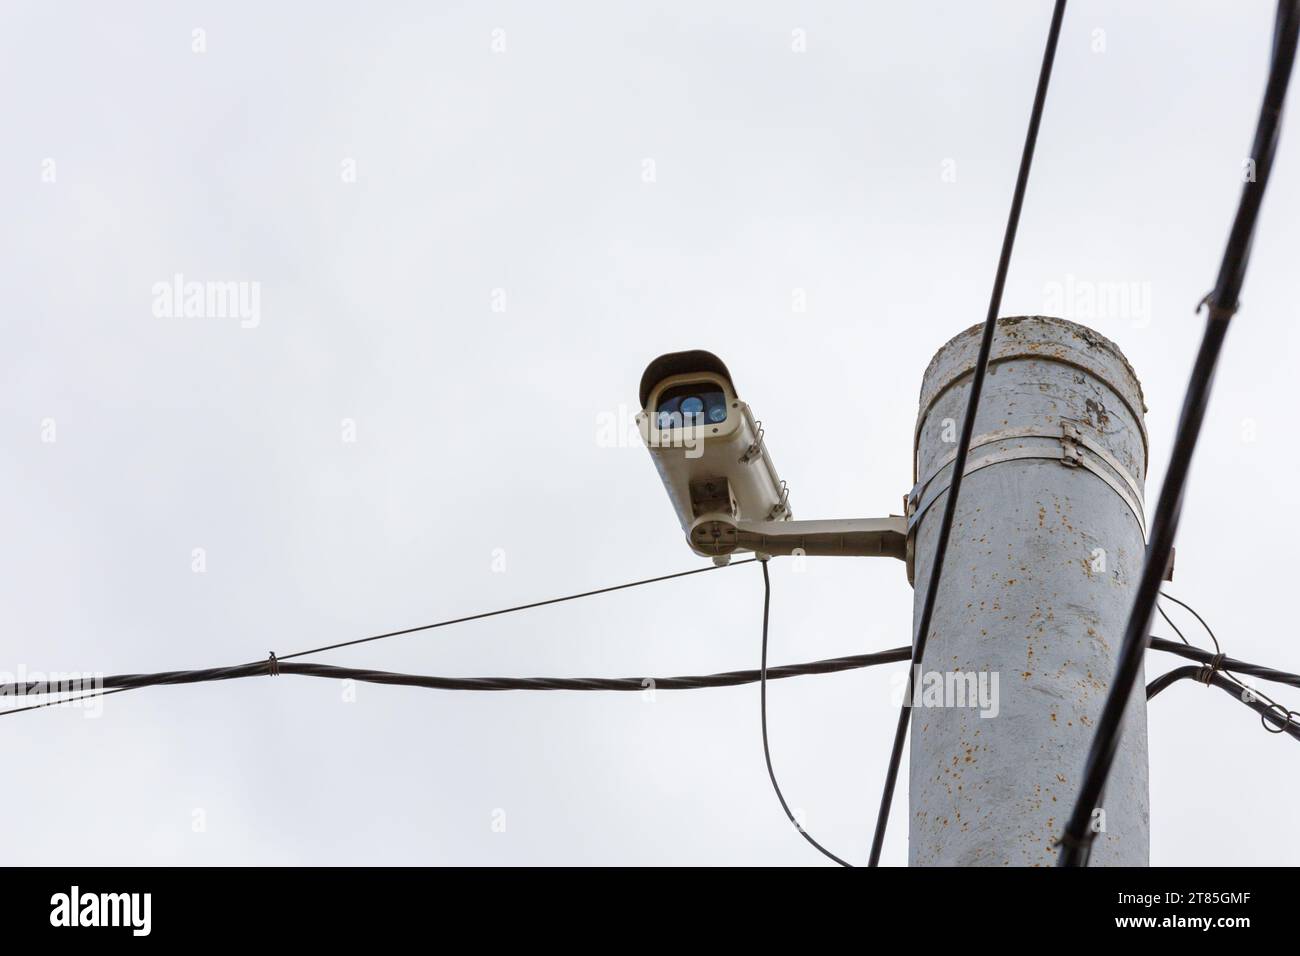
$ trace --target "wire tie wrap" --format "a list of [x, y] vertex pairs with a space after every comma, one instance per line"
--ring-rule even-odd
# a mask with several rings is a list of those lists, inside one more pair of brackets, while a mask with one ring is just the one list
[[1212, 684], [1214, 676], [1221, 668], [1226, 655], [1223, 653], [1216, 653], [1210, 660], [1203, 665], [1196, 678], [1197, 681], [1204, 684], [1208, 687]]
[[1198, 304], [1194, 312], [1198, 313], [1203, 309], [1208, 309], [1208, 317], [1210, 321], [1230, 321], [1238, 309], [1239, 305], [1235, 303], [1229, 307], [1220, 307], [1213, 302], [1215, 291], [1211, 290]]
[[274, 651], [269, 652], [268, 667], [268, 674], [271, 676], [278, 676], [280, 673], [279, 664]]

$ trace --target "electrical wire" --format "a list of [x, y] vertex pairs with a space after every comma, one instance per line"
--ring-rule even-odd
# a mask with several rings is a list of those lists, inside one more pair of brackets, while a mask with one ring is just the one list
[[1281, 705], [1264, 703], [1253, 693], [1241, 693], [1242, 687], [1217, 671], [1206, 674], [1206, 668], [1188, 665], [1177, 668], [1157, 678], [1147, 685], [1146, 696], [1149, 701], [1173, 684], [1183, 680], [1195, 680], [1204, 683], [1208, 682], [1223, 690], [1235, 699], [1259, 713], [1266, 730], [1270, 722], [1279, 729], [1269, 731], [1278, 734], [1285, 733], [1300, 741], [1300, 713], [1285, 710]]
[[[1245, 683], [1233, 671], [1269, 680], [1300, 687], [1300, 676], [1231, 659], [1220, 653], [1212, 654], [1198, 648], [1185, 648], [1174, 644], [1171, 649], [1182, 656], [1202, 661], [1204, 666], [1198, 671], [1201, 682], [1209, 684], [1211, 675], [1220, 674], [1237, 689], [1245, 700], [1262, 699], [1269, 707], [1287, 715], [1289, 710], [1275, 701], [1266, 693]], [[1150, 684], [1148, 690], [1148, 700], [1150, 696]], [[1155, 638], [1151, 647], [1155, 647]]]
[[97, 691], [73, 697], [68, 697], [45, 701], [38, 703], [0, 711], [0, 717], [50, 707], [70, 704], [89, 699], [107, 696], [133, 689], [129, 687], [124, 687], [111, 690]]
[[1255, 176], [1246, 179], [1214, 289], [1201, 304], [1208, 307], [1208, 318], [1183, 403], [1169, 464], [1154, 514], [1144, 563], [1119, 653], [1119, 661], [1094, 733], [1077, 797], [1061, 841], [1059, 866], [1086, 866], [1095, 834], [1089, 822], [1102, 794], [1118, 746], [1126, 704], [1139, 677], [1154, 609], [1176, 534], [1192, 457], [1206, 412], [1217, 362], [1243, 283], [1254, 229], [1273, 162], [1283, 105], [1295, 56], [1300, 19], [1300, 1], [1281, 0], [1278, 6], [1269, 75], [1250, 156], [1255, 160]]
[[[768, 668], [767, 662], [770, 613], [770, 575], [763, 559], [764, 593], [760, 668], [704, 675], [657, 678], [565, 678], [449, 677], [410, 674], [312, 663], [291, 663], [275, 658], [226, 667], [119, 675], [76, 681], [33, 681], [0, 684], [0, 699], [70, 693], [92, 679], [98, 688], [95, 692], [59, 698], [1, 711], [0, 717], [153, 686], [200, 683], [281, 674], [455, 691], [603, 691], [688, 690], [760, 683], [760, 717], [765, 762], [771, 784], [788, 819], [813, 847], [840, 866], [852, 866], [808, 835], [790, 809], [777, 780], [771, 759], [767, 720], [767, 681], [794, 677], [829, 673], [910, 660], [913, 649], [905, 646], [878, 652]], [[1266, 729], [1271, 724], [1300, 740], [1300, 714], [1285, 709], [1265, 695], [1232, 679], [1227, 670], [1300, 688], [1300, 675], [1248, 663], [1188, 645], [1182, 633], [1183, 644], [1152, 636], [1149, 648], [1177, 654], [1207, 666], [1177, 668], [1147, 685], [1148, 700], [1179, 680], [1194, 678], [1220, 687], [1258, 712]], [[692, 570], [527, 606], [534, 606], [698, 573]], [[1210, 627], [1194, 609], [1167, 595], [1195, 615], [1218, 646]], [[470, 620], [525, 608], [521, 607], [464, 618]]]
[[[708, 571], [717, 571], [721, 568], [753, 563], [758, 558], [745, 558], [739, 561], [694, 568], [688, 571], [677, 571], [672, 574], [662, 575], [596, 589], [575, 594], [567, 594], [563, 597], [553, 597], [543, 601], [534, 601], [530, 604], [518, 605], [478, 614], [470, 614], [460, 618], [453, 618], [419, 626], [403, 628], [399, 631], [389, 631], [355, 639], [294, 652], [278, 658], [276, 663], [282, 663], [291, 659], [338, 649], [404, 635], [421, 631], [431, 631], [437, 628], [490, 618], [554, 604], [562, 604], [566, 601], [575, 601], [583, 597], [590, 597], [631, 588], [639, 588], [644, 584], [653, 584], [678, 578], [687, 578], [691, 575], [704, 574]], [[98, 687], [114, 689], [98, 689], [94, 692], [77, 697], [66, 697], [53, 701], [47, 701], [2, 711], [0, 717], [10, 714], [21, 714], [28, 710], [38, 710], [61, 704], [68, 704], [93, 697], [101, 697], [155, 684], [174, 683], [202, 683], [208, 680], [220, 680], [234, 676], [255, 676], [269, 671], [259, 670], [269, 666], [269, 661], [253, 661], [242, 665], [205, 670], [185, 671], [167, 671], [162, 674], [117, 675], [112, 678], [104, 678]], [[17, 693], [37, 693], [23, 690], [16, 684], [0, 685], [0, 697]], [[456, 687], [447, 689], [576, 689], [572, 688], [558, 688], [524, 687], [519, 688], [501, 687]], [[480, 678], [486, 682], [508, 682], [509, 678]], [[457, 680], [450, 678], [430, 678], [431, 680]], [[124, 682], [115, 688], [109, 682]], [[689, 680], [693, 678], [669, 678], [669, 680]], [[608, 687], [598, 688], [590, 689], [626, 689]], [[377, 675], [384, 671], [372, 671]]]
[[909, 671], [907, 691], [899, 714], [868, 865], [878, 866], [909, 723], [915, 673], [922, 664], [947, 549], [974, 429], [978, 405], [990, 358], [996, 323], [1010, 262], [1066, 4], [1066, 0], [1056, 0], [1040, 69], [1039, 76], [978, 355], [974, 368], [962, 427], [954, 461], [944, 509], [933, 549], [934, 557], [917, 627], [913, 657], [914, 665]]
[[[722, 565], [713, 565], [530, 603], [388, 632], [300, 651], [278, 657], [278, 663], [327, 651], [448, 626], [560, 603], [703, 573], [754, 562], [757, 558], [748, 558]], [[151, 684], [145, 683], [119, 687], [112, 690], [97, 691], [73, 698], [66, 698], [0, 711], [0, 716], [4, 716], [120, 692]], [[179, 683], [223, 679], [217, 675], [186, 680], [157, 681], [152, 683]], [[268, 661], [257, 661], [242, 665], [236, 665], [233, 669], [261, 667], [267, 665]], [[183, 671], [166, 673], [198, 675], [212, 673], [209, 671]], [[104, 680], [117, 680], [125, 678], [159, 676], [155, 675], [124, 675]], [[8, 692], [13, 694], [15, 685], [2, 685], [0, 689], [0, 697], [6, 693], [5, 687], [11, 688]], [[260, 671], [227, 676], [251, 676]], [[231, 668], [219, 668], [215, 671], [233, 670]]]
[[1183, 633], [1171, 619], [1161, 606], [1157, 602], [1156, 609], [1167, 623], [1175, 632], [1185, 645], [1191, 646], [1190, 642]]
[[[451, 677], [409, 674], [364, 668], [343, 667], [310, 662], [298, 663], [264, 661], [221, 668], [105, 676], [98, 681], [104, 692], [50, 701], [29, 707], [0, 711], [2, 715], [145, 687], [201, 683], [282, 674], [454, 691], [603, 691], [688, 690], [730, 687], [801, 676], [826, 674], [909, 660], [910, 648], [903, 646], [884, 651], [767, 668], [765, 679], [762, 670], [744, 670], [694, 676], [598, 678], [498, 677]], [[63, 691], [44, 682], [0, 684], [0, 699], [55, 694]]]
[[[1233, 672], [1238, 670], [1242, 673], [1248, 673], [1252, 676], [1259, 676], [1258, 671], [1269, 671], [1269, 668], [1255, 668], [1251, 665], [1244, 665], [1252, 668], [1251, 672], [1229, 665], [1229, 660], [1222, 653], [1218, 639], [1206, 621], [1192, 606], [1161, 590], [1161, 596], [1170, 600], [1192, 614], [1207, 634], [1214, 645], [1216, 654], [1221, 659], [1213, 668], [1223, 672], [1240, 686], [1243, 691], [1249, 691], [1256, 696], [1263, 698], [1270, 706], [1286, 712], [1285, 708], [1261, 691], [1248, 687]], [[1157, 602], [1157, 608], [1165, 619], [1183, 639], [1185, 643], [1190, 644], [1164, 612]], [[1283, 673], [1274, 671], [1275, 674]], [[1283, 683], [1289, 682], [1283, 679]]]
[[[1251, 676], [1300, 688], [1300, 674], [1291, 673], [1226, 657], [1222, 657], [1216, 670]], [[1211, 664], [1217, 655], [1204, 649], [1186, 646], [1158, 637], [1151, 637], [1150, 649], [1164, 651], [1206, 664]]]
[[754, 562], [757, 558], [747, 558], [721, 566], [713, 565], [584, 592], [476, 614], [374, 635], [300, 651], [279, 657], [282, 661], [393, 637], [445, 627], [603, 594], [678, 578], [719, 570], [724, 567], [732, 567]]
[[[803, 838], [826, 857], [843, 867], [853, 867], [850, 863], [825, 848], [804, 829], [790, 809], [778, 783], [773, 767], [770, 753], [767, 722], [767, 681], [770, 676], [767, 666], [770, 596], [770, 580], [766, 558], [761, 563], [763, 572], [764, 588], [760, 674], [760, 710], [763, 753], [770, 781], [782, 808], [792, 824]], [[911, 648], [901, 648], [905, 652], [904, 661], [911, 656]]]
[[[1221, 648], [1216, 635], [1201, 615], [1191, 606], [1162, 590], [1160, 596], [1172, 601], [1192, 614], [1206, 632], [1214, 645], [1216, 653], [1221, 653]], [[1182, 632], [1178, 629], [1161, 608], [1160, 613], [1175, 631], [1183, 638]], [[1184, 636], [1184, 642], [1190, 644]]]
[[[276, 666], [278, 673], [455, 691], [600, 691], [687, 690], [717, 688], [760, 683], [763, 679], [763, 669], [733, 671], [697, 676], [594, 678], [510, 677], [451, 677], [397, 673], [368, 668], [356, 668], [310, 663], [290, 663], [278, 658]], [[104, 676], [96, 682], [103, 695], [146, 687], [198, 683], [269, 675], [273, 671], [270, 660], [218, 668]], [[878, 652], [766, 668], [766, 680], [832, 673], [909, 660], [912, 649], [902, 646]], [[1300, 675], [1225, 657], [1220, 661], [1220, 669], [1300, 688]], [[59, 682], [29, 681], [21, 683], [0, 684], [0, 699], [60, 694], [83, 688], [63, 687]], [[1170, 652], [1208, 665], [1216, 654], [1153, 636], [1150, 649]], [[21, 709], [2, 711], [0, 715], [102, 695], [97, 692], [74, 698], [63, 698]]]

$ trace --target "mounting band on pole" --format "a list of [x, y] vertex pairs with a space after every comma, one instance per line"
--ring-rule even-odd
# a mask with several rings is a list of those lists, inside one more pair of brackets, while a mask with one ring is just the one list
[[[969, 451], [997, 443], [1021, 440], [1019, 444], [969, 458], [963, 477], [992, 465], [1014, 460], [1054, 460], [1068, 467], [1081, 468], [1094, 474], [1112, 489], [1134, 515], [1145, 541], [1146, 527], [1141, 487], [1124, 466], [1104, 447], [1080, 431], [1075, 421], [1062, 420], [1060, 432], [1045, 432], [1035, 428], [1007, 429], [986, 433], [973, 439]], [[918, 482], [908, 497], [908, 533], [912, 533], [929, 507], [949, 489], [951, 479], [941, 485], [931, 486], [942, 472], [952, 464], [957, 454], [955, 449], [940, 460], [927, 477]], [[1057, 448], [1046, 448], [1042, 440], [1051, 441]], [[1037, 445], [1026, 445], [1025, 440], [1038, 441]]]

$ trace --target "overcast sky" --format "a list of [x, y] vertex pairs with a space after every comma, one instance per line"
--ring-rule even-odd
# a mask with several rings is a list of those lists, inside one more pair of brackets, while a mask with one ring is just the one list
[[[983, 318], [1050, 13], [1049, 0], [928, 4], [812, 2], [511, 3], [51, 4], [7, 2], [0, 31], [5, 316], [0, 326], [0, 604], [6, 613], [0, 670], [132, 672], [218, 666], [696, 566], [644, 447], [599, 441], [600, 416], [633, 414], [641, 369], [660, 352], [701, 346], [722, 355], [760, 419], [798, 518], [871, 517], [898, 511], [911, 482], [911, 438], [922, 371], [940, 344]], [[1, 797], [7, 863], [823, 864], [786, 822], [765, 777], [755, 687], [655, 694], [441, 693], [285, 676], [112, 695], [97, 718], [62, 708], [22, 714], [0, 724], [8, 780]], [[1263, 89], [1273, 4], [1083, 1], [1067, 13], [1002, 314], [1060, 311], [1115, 340], [1136, 368], [1147, 397], [1154, 501], [1202, 322], [1192, 311], [1215, 279]], [[1300, 670], [1293, 614], [1297, 250], [1300, 246], [1300, 140], [1286, 128], [1187, 496], [1172, 593], [1195, 603], [1233, 657]], [[322, 662], [442, 675], [663, 676], [757, 667], [762, 588], [758, 567], [744, 567], [321, 655]], [[1285, 798], [1300, 782], [1300, 752], [1222, 694], [1184, 682], [1150, 709], [1152, 863], [1300, 864], [1300, 837]], [[775, 683], [769, 696], [773, 757], [787, 796], [822, 843], [854, 862], [865, 862], [896, 715], [889, 667]], [[790, 663], [898, 646], [909, 639], [913, 596], [898, 562], [811, 558], [802, 574], [773, 561], [772, 663]], [[257, 289], [256, 315], [188, 317], [158, 301], [175, 276]], [[1058, 292], [1067, 285], [1140, 290], [1139, 305], [1097, 314]], [[883, 863], [906, 862], [905, 769]], [[1148, 676], [1182, 662], [1151, 652]]]

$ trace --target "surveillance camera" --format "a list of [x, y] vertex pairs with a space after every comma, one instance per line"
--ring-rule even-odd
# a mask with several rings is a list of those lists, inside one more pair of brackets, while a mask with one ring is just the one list
[[765, 522], [790, 520], [788, 488], [778, 477], [765, 444], [762, 425], [755, 420], [749, 406], [738, 398], [729, 371], [718, 357], [706, 351], [697, 350], [664, 354], [649, 364], [641, 380], [638, 426], [689, 541], [692, 528], [700, 522], [717, 520]]
[[666, 354], [651, 362], [642, 377], [639, 396], [641, 410], [635, 418], [693, 552], [724, 565], [735, 552], [749, 551], [764, 559], [777, 555], [894, 557], [911, 564], [907, 519], [897, 514], [882, 518], [793, 521], [787, 488], [777, 475], [765, 445], [763, 429], [746, 404], [738, 398], [728, 368], [714, 354], [699, 350]]

